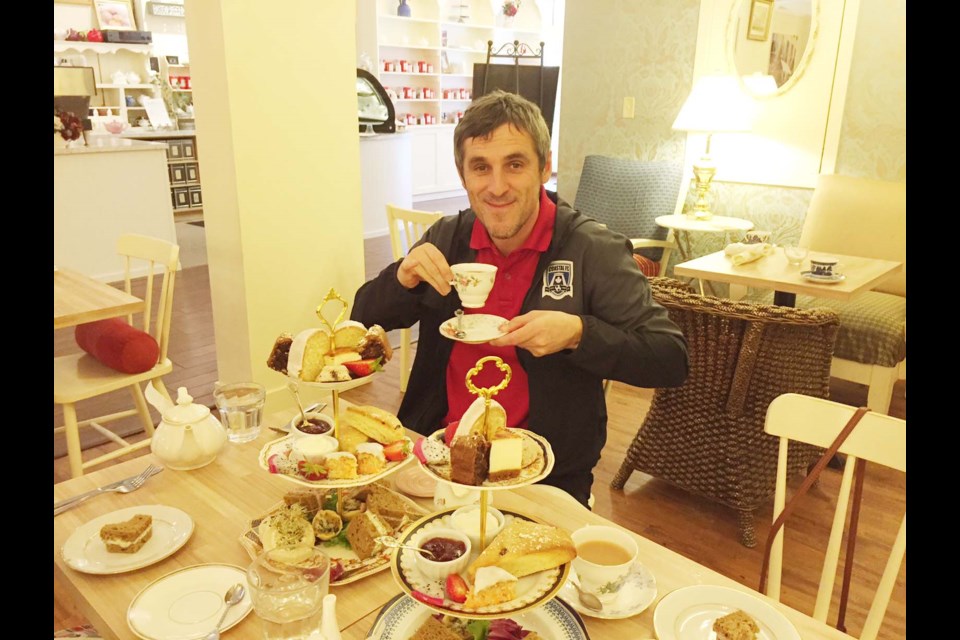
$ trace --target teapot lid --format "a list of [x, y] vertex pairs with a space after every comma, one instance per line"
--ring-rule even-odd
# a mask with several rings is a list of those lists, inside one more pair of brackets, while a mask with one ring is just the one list
[[183, 425], [195, 423], [203, 420], [210, 415], [210, 411], [208, 407], [198, 404], [193, 404], [193, 397], [188, 394], [186, 387], [179, 387], [177, 396], [176, 405], [171, 407], [164, 411], [162, 417], [164, 422]]

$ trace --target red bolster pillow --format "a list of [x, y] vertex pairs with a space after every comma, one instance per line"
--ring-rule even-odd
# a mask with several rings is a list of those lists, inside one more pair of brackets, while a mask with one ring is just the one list
[[157, 341], [150, 335], [131, 326], [120, 318], [111, 318], [76, 326], [75, 339], [80, 348], [105, 365], [120, 372], [131, 374], [146, 372], [157, 364], [160, 350]]
[[639, 254], [633, 254], [633, 257], [639, 268], [647, 277], [656, 277], [659, 272], [659, 263]]

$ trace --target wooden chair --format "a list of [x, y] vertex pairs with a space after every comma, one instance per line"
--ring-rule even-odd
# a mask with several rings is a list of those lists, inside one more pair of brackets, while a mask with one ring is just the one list
[[656, 224], [655, 217], [674, 214], [682, 204], [683, 165], [677, 163], [653, 162], [597, 155], [589, 155], [585, 157], [574, 205], [576, 209], [631, 239], [634, 247], [651, 267], [643, 271], [649, 276], [665, 276], [671, 253], [677, 246], [670, 231]]
[[[132, 234], [119, 237], [117, 248], [124, 261], [125, 272], [124, 289], [131, 294], [131, 272], [145, 260], [149, 268], [146, 278], [145, 305], [140, 328], [157, 339], [160, 350], [157, 364], [147, 372], [136, 374], [122, 373], [106, 366], [85, 352], [54, 358], [54, 402], [63, 406], [64, 425], [54, 429], [55, 433], [65, 433], [72, 477], [83, 476], [84, 469], [104, 463], [150, 445], [154, 426], [140, 383], [149, 383], [169, 400], [170, 398], [161, 378], [172, 371], [173, 363], [167, 358], [175, 279], [180, 247], [163, 240]], [[135, 408], [78, 422], [75, 408], [78, 402], [124, 388], [129, 388]], [[117, 444], [120, 448], [83, 462], [78, 428], [87, 426], [92, 427]], [[101, 424], [138, 414], [149, 438], [133, 444], [107, 429]], [[159, 297], [154, 295], [155, 267], [161, 270]], [[127, 320], [132, 326], [135, 320], [131, 315]]]
[[[837, 497], [822, 501], [824, 505], [834, 505], [834, 513], [812, 617], [825, 623], [830, 608], [845, 530], [855, 464], [858, 458], [906, 473], [906, 421], [871, 411], [865, 415], [838, 450], [848, 456]], [[856, 408], [824, 399], [791, 393], [780, 396], [771, 402], [766, 417], [764, 429], [766, 434], [779, 438], [779, 452], [774, 503], [774, 522], [784, 508], [787, 490], [788, 448], [798, 442], [825, 448], [829, 446], [854, 413]], [[859, 637], [863, 640], [872, 640], [877, 637], [905, 554], [906, 538], [906, 516], [904, 512]], [[789, 517], [776, 535], [771, 550], [766, 595], [779, 601], [781, 594], [784, 554], [784, 533], [790, 522]], [[804, 540], [804, 545], [818, 545], [818, 541]], [[812, 498], [809, 494], [800, 499]]]
[[[431, 225], [444, 215], [441, 211], [428, 212], [401, 208], [387, 203], [386, 208], [393, 257], [395, 261], [403, 258]], [[406, 390], [412, 364], [410, 356], [411, 328], [400, 329], [400, 389], [402, 393]]]
[[[629, 447], [611, 486], [621, 490], [635, 469], [732, 508], [739, 514], [740, 542], [750, 548], [756, 544], [752, 513], [774, 496], [777, 441], [762, 431], [768, 404], [782, 393], [797, 392], [819, 397], [828, 397], [830, 360], [839, 325], [837, 314], [829, 309], [806, 310], [733, 301], [696, 294], [679, 281], [665, 278], [650, 278], [653, 296], [665, 308], [687, 338], [689, 363], [689, 376], [681, 387], [656, 389], [651, 407]], [[790, 468], [800, 473], [820, 455], [818, 449], [798, 444]]]

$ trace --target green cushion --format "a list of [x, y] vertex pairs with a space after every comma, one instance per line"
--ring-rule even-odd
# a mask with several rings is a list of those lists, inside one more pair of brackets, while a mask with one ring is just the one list
[[[892, 294], [869, 291], [858, 295], [846, 302], [801, 295], [797, 295], [796, 308], [828, 307], [838, 312], [841, 324], [834, 351], [834, 357], [866, 364], [893, 367], [906, 358], [906, 299]], [[751, 291], [746, 300], [772, 304], [773, 291]]]

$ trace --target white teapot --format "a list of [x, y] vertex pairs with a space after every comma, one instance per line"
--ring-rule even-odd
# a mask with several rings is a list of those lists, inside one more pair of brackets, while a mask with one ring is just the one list
[[152, 438], [151, 450], [168, 468], [176, 470], [189, 470], [202, 467], [212, 462], [227, 441], [227, 434], [220, 421], [211, 415], [209, 408], [193, 403], [193, 399], [187, 392], [186, 387], [178, 387], [177, 406], [172, 406], [163, 411], [162, 418]]

